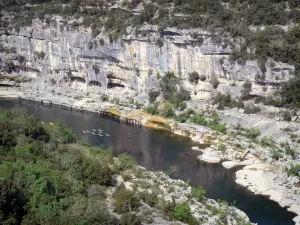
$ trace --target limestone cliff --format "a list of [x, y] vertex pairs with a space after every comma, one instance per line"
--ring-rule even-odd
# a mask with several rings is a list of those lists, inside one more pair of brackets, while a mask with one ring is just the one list
[[[93, 39], [91, 29], [78, 27], [74, 21], [65, 22], [58, 16], [55, 21], [48, 24], [36, 20], [31, 27], [22, 27], [19, 32], [0, 29], [0, 45], [1, 49], [0, 60], [0, 70], [2, 74], [2, 81], [10, 77], [23, 76], [33, 78], [30, 83], [40, 88], [51, 88], [68, 86], [77, 89], [93, 92], [102, 92], [118, 89], [134, 95], [146, 92], [159, 84], [158, 77], [171, 70], [186, 83], [189, 72], [196, 71], [201, 75], [205, 75], [208, 80], [215, 75], [229, 85], [230, 82], [247, 80], [254, 82], [260, 79], [262, 84], [268, 84], [274, 86], [287, 79], [294, 73], [294, 66], [278, 63], [268, 63], [264, 71], [260, 69], [256, 61], [248, 61], [243, 65], [229, 61], [230, 47], [221, 41], [216, 45], [216, 37], [204, 31], [198, 33], [197, 38], [190, 34], [193, 32], [171, 29], [167, 29], [158, 33], [156, 26], [145, 26], [138, 32], [134, 29], [129, 27], [123, 37], [117, 40], [113, 40], [104, 34]], [[208, 82], [203, 82], [195, 86], [185, 85], [192, 90], [200, 90], [199, 94], [191, 98], [210, 98], [212, 89]], [[227, 89], [221, 86], [223, 90]]]

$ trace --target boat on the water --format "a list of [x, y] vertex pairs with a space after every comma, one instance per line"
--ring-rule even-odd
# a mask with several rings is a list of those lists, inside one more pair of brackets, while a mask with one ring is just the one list
[[109, 134], [105, 134], [107, 136], [111, 136]]
[[85, 134], [88, 132], [84, 131], [82, 132]]
[[91, 132], [92, 135], [97, 135], [93, 132]]

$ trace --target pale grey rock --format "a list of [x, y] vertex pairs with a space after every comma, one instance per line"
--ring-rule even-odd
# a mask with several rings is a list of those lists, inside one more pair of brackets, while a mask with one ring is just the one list
[[[8, 63], [13, 62], [15, 68], [9, 71], [9, 75], [23, 75], [33, 78], [31, 84], [40, 87], [44, 85], [54, 87], [52, 88], [70, 86], [77, 90], [99, 93], [111, 89], [117, 92], [121, 88], [136, 94], [143, 93], [156, 88], [159, 84], [157, 73], [161, 76], [166, 72], [171, 70], [182, 79], [187, 81], [189, 72], [196, 71], [207, 78], [206, 82], [200, 82], [195, 87], [190, 85], [189, 90], [197, 94], [192, 95], [192, 100], [201, 100], [210, 99], [215, 92], [209, 83], [210, 78], [216, 76], [221, 80], [220, 92], [228, 92], [237, 98], [240, 94], [241, 85], [231, 88], [226, 81], [243, 81], [248, 80], [254, 82], [257, 75], [262, 75], [262, 72], [255, 61], [247, 61], [244, 66], [228, 61], [229, 47], [224, 48], [215, 44], [208, 32], [199, 30], [200, 36], [204, 37], [204, 43], [195, 44], [190, 35], [190, 31], [167, 28], [160, 34], [156, 26], [146, 24], [140, 29], [148, 32], [146, 37], [140, 37], [136, 35], [136, 29], [131, 27], [126, 28], [126, 33], [122, 38], [112, 43], [103, 35], [93, 39], [89, 28], [74, 28], [70, 25], [76, 20], [70, 22], [66, 27], [61, 27], [63, 21], [62, 17], [55, 17], [57, 24], [48, 25], [39, 21], [34, 21], [31, 27], [20, 28], [20, 32], [0, 30], [0, 44], [7, 48], [15, 48], [17, 55], [24, 57], [22, 62], [16, 59], [15, 54], [1, 54], [0, 70], [4, 71]], [[292, 66], [276, 62], [275, 67], [266, 66], [266, 83], [277, 84], [291, 76], [294, 70]], [[163, 46], [158, 46], [155, 41], [162, 39]], [[41, 52], [45, 53], [44, 57], [39, 56]], [[56, 83], [49, 83], [53, 79]], [[104, 45], [100, 40], [104, 39]]]

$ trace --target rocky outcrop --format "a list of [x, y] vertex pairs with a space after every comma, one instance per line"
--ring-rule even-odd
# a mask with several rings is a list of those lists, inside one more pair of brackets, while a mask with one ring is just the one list
[[[94, 92], [106, 91], [110, 89], [124, 90], [128, 92], [138, 94], [157, 87], [157, 78], [168, 71], [174, 71], [176, 75], [186, 81], [189, 72], [196, 71], [201, 75], [205, 75], [208, 81], [210, 77], [215, 76], [225, 80], [238, 81], [248, 80], [253, 82], [259, 78], [264, 77], [263, 82], [274, 86], [283, 80], [287, 80], [294, 71], [293, 66], [280, 63], [272, 63], [272, 67], [267, 63], [266, 69], [261, 69], [255, 61], [248, 61], [243, 65], [228, 60], [230, 49], [225, 43], [215, 44], [215, 36], [199, 30], [197, 37], [190, 35], [191, 31], [185, 31], [173, 29], [166, 29], [162, 32], [157, 31], [156, 26], [144, 26], [139, 32], [132, 28], [127, 28], [126, 33], [122, 38], [115, 40], [106, 36], [93, 38], [90, 29], [72, 25], [74, 21], [69, 21], [67, 25], [60, 17], [56, 17], [49, 25], [36, 20], [31, 27], [22, 27], [18, 33], [14, 30], [0, 30], [0, 44], [1, 48], [0, 63], [0, 71], [11, 76], [25, 75], [32, 78], [31, 83], [38, 87], [44, 87], [70, 86], [76, 89]], [[208, 82], [198, 82], [200, 83], [192, 88], [198, 92], [193, 99], [210, 98], [212, 89]]]

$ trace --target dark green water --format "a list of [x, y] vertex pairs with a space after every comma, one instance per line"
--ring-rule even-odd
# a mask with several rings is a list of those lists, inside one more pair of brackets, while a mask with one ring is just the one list
[[166, 132], [159, 131], [142, 127], [130, 126], [108, 118], [104, 118], [98, 115], [93, 113], [74, 111], [57, 106], [44, 106], [34, 102], [19, 100], [11, 100], [0, 99], [0, 107], [10, 108], [17, 106], [22, 106], [27, 108], [29, 112], [35, 115], [45, 122], [55, 122], [59, 120], [63, 121], [80, 137], [83, 135], [82, 130], [102, 129], [111, 136], [99, 136], [87, 135], [88, 140], [94, 145], [101, 145], [112, 148], [116, 156], [122, 153], [126, 152], [133, 156], [137, 161], [139, 165], [143, 166], [150, 170], [166, 170], [175, 165], [178, 170], [170, 176], [189, 182], [193, 186], [202, 185], [207, 191], [207, 197], [215, 199], [221, 198], [230, 202], [236, 201], [236, 206], [247, 214], [252, 221], [261, 225], [291, 225], [295, 223], [291, 220], [295, 215], [280, 207], [278, 203], [274, 202], [263, 196], [258, 196], [234, 183], [235, 169], [227, 170], [218, 164], [211, 164], [200, 162], [196, 160], [197, 153], [190, 150], [194, 144], [189, 138], [183, 137]]

